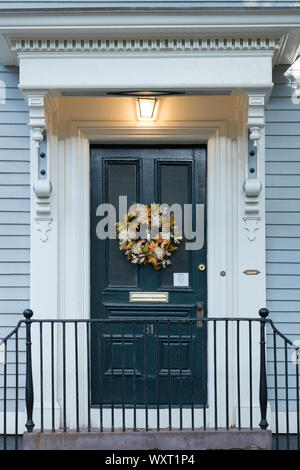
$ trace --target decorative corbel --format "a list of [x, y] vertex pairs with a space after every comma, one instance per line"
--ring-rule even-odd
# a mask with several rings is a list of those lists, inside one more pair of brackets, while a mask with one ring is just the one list
[[253, 142], [253, 144], [256, 148], [257, 146], [257, 144], [261, 137], [261, 127], [259, 127], [253, 126], [255, 127], [250, 127], [250, 138]]
[[32, 131], [31, 134], [32, 139], [35, 143], [37, 149], [39, 149], [40, 145], [40, 141], [41, 143], [44, 139], [44, 135], [43, 134], [44, 128], [42, 127], [32, 127], [31, 130]]
[[259, 201], [259, 197], [262, 187], [261, 181], [259, 180], [258, 169], [258, 152], [264, 150], [259, 148], [259, 143], [261, 140], [265, 123], [265, 96], [257, 94], [248, 94], [248, 120], [246, 125], [247, 133], [247, 143], [246, 147], [247, 151], [246, 162], [246, 178], [243, 187], [245, 198], [244, 215], [243, 219], [245, 223], [245, 229], [247, 232], [247, 237], [250, 241], [254, 241], [256, 238], [256, 232], [259, 228], [260, 214]]
[[259, 195], [261, 191], [262, 187], [261, 183], [257, 178], [253, 179], [247, 178], [244, 183], [243, 187], [245, 195], [245, 215], [243, 219], [245, 223], [245, 229], [248, 233], [247, 237], [251, 241], [255, 240], [256, 236], [256, 232], [259, 228], [259, 224], [260, 219], [259, 212]]
[[36, 196], [36, 217], [37, 229], [40, 233], [40, 238], [43, 242], [47, 241], [48, 237], [48, 233], [51, 229], [50, 225], [52, 221], [50, 207], [50, 195], [52, 190], [52, 186], [49, 180], [45, 179], [38, 179], [35, 183], [33, 188]]
[[[47, 126], [46, 121], [45, 98], [46, 92], [42, 91], [40, 92], [32, 92], [26, 93], [29, 110], [29, 124], [31, 131], [31, 157], [33, 173], [32, 177], [33, 183], [33, 190], [35, 197], [35, 220], [37, 225], [37, 229], [40, 233], [40, 240], [45, 243], [48, 239], [48, 233], [51, 229], [51, 221], [52, 223], [50, 198], [52, 187], [48, 174], [47, 155], [47, 144], [46, 140]], [[41, 148], [43, 144], [43, 149]]]

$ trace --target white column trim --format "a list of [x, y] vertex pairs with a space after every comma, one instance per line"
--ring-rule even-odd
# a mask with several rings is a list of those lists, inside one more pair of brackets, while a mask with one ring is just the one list
[[[264, 111], [262, 101], [259, 96], [259, 101], [253, 100], [248, 107], [247, 101], [250, 98], [246, 96], [247, 100], [242, 101], [238, 116], [238, 152], [240, 156], [238, 170], [239, 190], [238, 241], [238, 275], [236, 287], [239, 293], [238, 306], [239, 311], [247, 318], [257, 318], [259, 309], [266, 305], [266, 277], [265, 262], [266, 258], [265, 237], [265, 177], [265, 152], [264, 123], [263, 119]], [[248, 127], [257, 125], [260, 129], [260, 136], [257, 140], [257, 177], [259, 181], [258, 190], [244, 184], [248, 174], [248, 145]], [[241, 398], [242, 416], [248, 417], [249, 407], [249, 382], [248, 351], [244, 350], [241, 359]], [[253, 387], [253, 405], [254, 409], [253, 422], [258, 422], [259, 410], [259, 373], [253, 371], [252, 383]], [[259, 363], [259, 333], [257, 323], [253, 326], [252, 347], [252, 361], [256, 368]], [[254, 198], [257, 205], [257, 214], [246, 213], [253, 202]], [[247, 344], [247, 333], [245, 330], [246, 339], [245, 344]]]
[[[57, 230], [57, 187], [50, 182], [57, 181], [57, 116], [55, 104], [50, 97], [46, 96], [46, 91], [38, 90], [32, 93], [26, 93], [25, 97], [29, 107], [30, 145], [30, 193], [31, 197], [30, 234], [30, 307], [34, 313], [34, 318], [58, 318], [58, 287], [57, 264], [58, 257]], [[35, 388], [35, 411], [39, 408], [40, 399], [39, 374], [40, 369], [39, 340], [39, 335], [37, 324], [33, 324], [32, 343], [33, 353], [32, 357]], [[47, 131], [47, 160], [46, 179], [39, 179], [39, 158], [40, 144], [44, 138], [44, 131]], [[51, 378], [49, 373], [44, 376], [44, 406], [47, 419], [51, 417]], [[50, 336], [44, 327], [44, 345], [45, 351], [50, 351]], [[34, 418], [37, 429], [39, 427], [40, 413], [35, 413]], [[56, 416], [58, 413], [58, 405], [55, 399]]]

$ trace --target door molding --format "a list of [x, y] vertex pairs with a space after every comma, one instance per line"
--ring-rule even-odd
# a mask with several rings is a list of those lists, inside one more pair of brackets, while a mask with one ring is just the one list
[[[58, 228], [64, 226], [65, 234], [59, 231], [57, 240], [69, 240], [63, 251], [65, 256], [60, 272], [67, 273], [68, 279], [59, 280], [59, 284], [66, 287], [60, 291], [65, 298], [59, 298], [62, 308], [58, 310], [66, 317], [69, 313], [76, 318], [90, 318], [90, 216], [89, 197], [90, 193], [89, 180], [90, 175], [89, 168], [90, 143], [139, 144], [207, 144], [207, 296], [208, 315], [213, 316], [235, 315], [232, 310], [233, 306], [239, 304], [230, 298], [235, 291], [232, 284], [234, 276], [221, 277], [219, 273], [224, 269], [225, 262], [230, 264], [230, 272], [237, 261], [233, 249], [228, 251], [227, 240], [234, 239], [232, 227], [237, 227], [238, 216], [231, 211], [226, 211], [226, 205], [235, 186], [228, 176], [233, 175], [232, 168], [237, 156], [232, 154], [231, 143], [226, 122], [168, 122], [149, 126], [139, 125], [135, 122], [131, 123], [109, 123], [108, 122], [72, 122], [70, 126], [70, 138], [66, 140], [65, 157], [65, 173], [64, 188], [57, 188], [65, 191], [75, 185], [77, 189], [74, 200], [67, 196], [64, 201], [64, 213], [58, 221]], [[212, 403], [213, 383], [213, 343], [208, 340], [208, 403]], [[213, 410], [210, 406], [209, 417], [213, 423]], [[82, 405], [86, 399], [86, 392], [82, 390]], [[217, 348], [223, 349], [224, 345], [220, 343]], [[220, 393], [225, 393], [220, 383]], [[95, 409], [95, 416], [91, 418], [97, 420], [97, 413]], [[85, 359], [83, 359], [82, 372], [84, 369]], [[217, 224], [220, 230], [213, 230]], [[208, 337], [211, 337], [211, 332], [208, 328]], [[219, 296], [214, 295], [217, 289]], [[218, 357], [222, 357], [219, 351]]]
[[[59, 227], [67, 221], [73, 221], [73, 234], [76, 233], [74, 249], [78, 255], [70, 260], [67, 251], [64, 266], [70, 266], [70, 261], [74, 264], [73, 269], [68, 270], [68, 276], [73, 277], [73, 282], [68, 281], [73, 287], [73, 293], [75, 297], [72, 308], [66, 308], [65, 312], [72, 312], [73, 317], [80, 318], [89, 318], [90, 313], [89, 274], [90, 266], [89, 249], [90, 227], [89, 196], [89, 143], [106, 144], [165, 144], [169, 143], [182, 144], [200, 144], [207, 143], [207, 237], [209, 242], [207, 249], [208, 269], [207, 273], [208, 295], [208, 311], [211, 316], [225, 315], [233, 314], [225, 307], [228, 303], [227, 296], [232, 288], [222, 288], [223, 279], [216, 275], [216, 266], [220, 266], [219, 273], [224, 267], [223, 254], [227, 251], [226, 244], [227, 236], [231, 237], [232, 227], [232, 213], [225, 220], [221, 215], [225, 210], [225, 199], [216, 194], [227, 187], [231, 189], [229, 182], [226, 177], [226, 171], [220, 172], [231, 160], [226, 158], [227, 152], [226, 140], [227, 132], [227, 123], [223, 121], [215, 122], [172, 122], [163, 124], [138, 127], [136, 122], [130, 123], [111, 123], [95, 121], [97, 122], [72, 122], [70, 128], [70, 138], [67, 143], [65, 165], [65, 175], [73, 174], [73, 183], [77, 188], [75, 199], [78, 212], [71, 217], [65, 217], [57, 223]], [[226, 237], [219, 237], [219, 233], [212, 229], [212, 222], [217, 217], [221, 221], [221, 233], [229, 232]], [[65, 214], [71, 214], [74, 209], [74, 201], [70, 201], [70, 206], [66, 198], [65, 203]], [[214, 294], [216, 287], [221, 294], [219, 299]], [[68, 156], [72, 155], [73, 164]], [[227, 277], [226, 284], [231, 281]], [[74, 168], [68, 168], [71, 163]], [[58, 233], [58, 240], [62, 239]], [[65, 228], [70, 232], [70, 227]]]
[[[243, 121], [233, 130], [226, 121], [194, 121], [154, 123], [146, 126], [132, 122], [75, 121], [70, 123], [63, 137], [58, 140], [58, 145], [52, 144], [50, 172], [53, 187], [51, 207], [54, 224], [47, 243], [41, 243], [38, 237], [32, 237], [31, 273], [35, 278], [34, 293], [31, 297], [31, 305], [37, 318], [90, 318], [90, 256], [89, 165], [90, 143], [117, 144], [200, 144], [207, 143], [207, 294], [208, 316], [256, 316], [257, 308], [264, 304], [265, 294], [264, 271], [261, 267], [261, 276], [251, 276], [251, 285], [245, 283], [242, 267], [246, 259], [251, 265], [259, 260], [261, 264], [265, 258], [264, 230], [260, 229], [260, 234], [254, 242], [250, 242], [245, 235], [242, 218], [244, 207], [242, 187], [245, 176], [245, 170]], [[85, 407], [87, 392], [84, 386], [86, 382], [86, 357], [84, 349], [84, 338], [79, 338], [80, 364], [80, 422], [87, 422]], [[208, 403], [213, 403], [213, 351], [212, 332], [208, 328]], [[236, 404], [235, 398], [236, 383], [233, 377], [230, 389], [230, 407], [233, 414]], [[218, 394], [225, 395], [225, 382], [222, 373], [218, 379]], [[253, 361], [253, 384], [259, 379], [258, 361]], [[243, 374], [241, 380], [245, 382], [245, 399], [242, 392], [242, 405], [248, 406], [246, 391], [248, 378]], [[224, 344], [220, 339], [217, 344], [219, 358], [223, 358]], [[46, 281], [42, 273], [47, 267], [47, 260], [53, 264]], [[74, 417], [70, 411], [67, 421], [70, 427], [74, 426]], [[213, 424], [214, 410], [209, 407], [209, 421]], [[231, 338], [231, 354], [236, 350], [235, 339]], [[71, 346], [67, 344], [67, 354], [73, 354]], [[221, 271], [225, 271], [227, 276], [220, 276]], [[253, 397], [254, 403], [258, 403], [257, 396]], [[264, 162], [260, 162], [262, 175]], [[239, 340], [243, 344], [243, 331]], [[70, 398], [70, 410], [74, 404]], [[35, 406], [38, 406], [38, 392]]]

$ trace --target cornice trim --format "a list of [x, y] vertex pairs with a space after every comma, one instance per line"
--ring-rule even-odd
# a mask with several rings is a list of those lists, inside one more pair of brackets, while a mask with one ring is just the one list
[[89, 6], [85, 7], [61, 7], [41, 6], [38, 8], [1, 8], [1, 15], [13, 16], [20, 15], [47, 15], [52, 14], [56, 15], [65, 14], [75, 14], [112, 13], [128, 13], [132, 14], [147, 13], [151, 14], [156, 13], [218, 13], [243, 14], [256, 13], [267, 14], [272, 13], [299, 12], [300, 8], [299, 2], [288, 2], [284, 1], [263, 2], [265, 3], [260, 5], [255, 1], [248, 1], [246, 5], [217, 5], [217, 0], [214, 5], [198, 5], [190, 6], [184, 5], [185, 1], [177, 2], [177, 6], [165, 6], [163, 2], [156, 2], [159, 4], [154, 4], [150, 1], [145, 3], [145, 5], [136, 5], [141, 2], [131, 2], [133, 5], [120, 6], [122, 5], [112, 6], [105, 5], [96, 7]]
[[280, 49], [280, 38], [203, 38], [196, 37], [183, 39], [176, 38], [162, 39], [89, 39], [10, 39], [12, 52], [19, 54], [30, 53], [97, 53], [148, 52], [204, 52], [225, 51], [229, 52], [254, 51], [276, 51]]

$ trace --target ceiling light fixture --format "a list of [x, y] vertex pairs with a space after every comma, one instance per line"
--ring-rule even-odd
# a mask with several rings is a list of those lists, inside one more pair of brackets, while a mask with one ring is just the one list
[[138, 114], [139, 120], [155, 120], [158, 106], [158, 101], [156, 98], [152, 97], [146, 98], [139, 97], [137, 98], [137, 102]]

